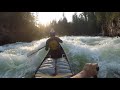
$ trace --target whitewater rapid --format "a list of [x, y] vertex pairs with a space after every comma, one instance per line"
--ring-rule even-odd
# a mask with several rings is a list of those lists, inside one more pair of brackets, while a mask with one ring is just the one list
[[[82, 69], [86, 62], [87, 63], [94, 63], [94, 62], [98, 63], [98, 64], [100, 68], [98, 75], [99, 78], [120, 78], [120, 47], [120, 38], [114, 37], [115, 38], [107, 37], [100, 37], [82, 36], [63, 36], [65, 37], [60, 37], [63, 41], [64, 42], [62, 45], [69, 59], [72, 69], [75, 73], [77, 73], [82, 70]], [[27, 57], [27, 55], [31, 54], [34, 51], [44, 46], [47, 39], [46, 37], [45, 39], [43, 39], [27, 43], [20, 42], [12, 43], [14, 44], [9, 44], [2, 46], [0, 46], [0, 78], [27, 78], [31, 77], [33, 73], [39, 65], [45, 56], [47, 52], [44, 48], [40, 50], [36, 53], [31, 56]]]

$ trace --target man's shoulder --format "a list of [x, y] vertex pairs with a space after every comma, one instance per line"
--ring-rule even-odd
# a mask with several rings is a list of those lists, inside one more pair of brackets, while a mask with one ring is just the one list
[[60, 38], [58, 37], [52, 37], [54, 38], [50, 38], [46, 41], [56, 40], [60, 40]]
[[52, 39], [50, 38], [49, 38], [45, 41], [48, 42]]
[[56, 36], [55, 38], [57, 39], [61, 39], [60, 38]]
[[62, 43], [63, 41], [58, 37], [56, 37], [56, 39], [57, 41]]

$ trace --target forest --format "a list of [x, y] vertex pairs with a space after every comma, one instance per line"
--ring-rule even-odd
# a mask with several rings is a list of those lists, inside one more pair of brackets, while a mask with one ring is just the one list
[[54, 29], [57, 33], [58, 36], [96, 36], [107, 36], [111, 37], [120, 36], [120, 12], [82, 12], [81, 14], [77, 15], [77, 12], [74, 13], [72, 17], [72, 22], [68, 22], [66, 17], [63, 12], [63, 17], [58, 21], [53, 20], [48, 26], [45, 26], [41, 24], [36, 24], [35, 16], [30, 12], [0, 12], [0, 45], [1, 45], [18, 42], [30, 42], [34, 40], [38, 40], [42, 38], [49, 37], [49, 32], [51, 28], [55, 28]]

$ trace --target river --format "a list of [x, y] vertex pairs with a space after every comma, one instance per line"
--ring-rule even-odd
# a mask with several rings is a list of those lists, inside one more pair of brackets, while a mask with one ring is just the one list
[[[64, 42], [62, 45], [69, 59], [72, 69], [75, 73], [77, 73], [82, 70], [82, 69], [86, 62], [87, 63], [98, 63], [98, 64], [100, 68], [98, 75], [98, 78], [120, 78], [120, 38], [114, 37], [115, 38], [108, 37], [104, 37], [96, 36], [98, 37], [86, 36], [63, 36], [65, 37], [60, 37], [63, 41]], [[44, 48], [40, 50], [36, 53], [31, 56], [27, 57], [27, 55], [28, 55], [34, 51], [45, 45], [45, 42], [47, 38], [39, 40], [30, 42], [17, 42], [12, 44], [8, 44], [1, 46], [0, 47], [0, 52], [1, 50], [0, 57], [0, 78], [27, 78], [31, 77], [31, 76], [37, 67], [41, 62], [45, 56], [47, 52]]]

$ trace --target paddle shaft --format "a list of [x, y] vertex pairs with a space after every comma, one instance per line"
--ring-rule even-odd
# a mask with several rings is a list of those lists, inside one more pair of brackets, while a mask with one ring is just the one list
[[34, 54], [45, 47], [44, 45], [43, 47], [39, 49], [35, 52], [34, 52], [28, 56], [28, 57]]

